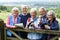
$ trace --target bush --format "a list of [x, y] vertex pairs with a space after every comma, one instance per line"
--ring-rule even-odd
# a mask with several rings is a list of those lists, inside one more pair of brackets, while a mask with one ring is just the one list
[[1, 14], [1, 9], [0, 12]]

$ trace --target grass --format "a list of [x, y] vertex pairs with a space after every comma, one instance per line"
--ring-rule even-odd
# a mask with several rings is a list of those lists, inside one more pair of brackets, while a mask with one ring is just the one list
[[[4, 11], [3, 10], [0, 14], [0, 19], [3, 19], [5, 23], [6, 19], [6, 18], [9, 13], [10, 12]], [[56, 14], [56, 17], [59, 18], [60, 18], [60, 9], [50, 8], [46, 10], [54, 10]], [[38, 13], [37, 16], [39, 15], [38, 9], [37, 12]], [[20, 9], [20, 14], [22, 12]], [[29, 8], [28, 13], [30, 10]]]
[[4, 20], [5, 23], [7, 16], [9, 13], [10, 12], [3, 12], [1, 13], [0, 14], [0, 19]]

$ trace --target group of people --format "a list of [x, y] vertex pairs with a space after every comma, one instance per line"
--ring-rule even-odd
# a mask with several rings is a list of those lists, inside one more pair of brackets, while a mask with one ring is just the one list
[[[56, 21], [55, 12], [53, 10], [49, 10], [48, 13], [44, 7], [40, 7], [39, 10], [39, 12], [37, 13], [37, 9], [35, 8], [31, 8], [30, 13], [28, 13], [28, 9], [27, 5], [23, 5], [22, 8], [22, 12], [23, 13], [19, 14], [19, 9], [16, 7], [15, 6], [12, 10], [12, 13], [8, 15], [7, 19], [6, 20], [6, 27], [9, 28], [15, 28], [17, 27], [13, 24], [22, 23], [23, 23], [24, 27], [24, 29], [31, 29], [36, 30], [34, 29], [38, 30], [42, 29], [51, 30], [59, 30], [59, 27], [57, 19]], [[53, 35], [41, 34], [42, 33], [30, 32], [29, 33], [23, 32], [16, 32], [17, 34], [24, 38], [28, 38], [30, 40], [51, 40], [49, 39], [53, 37]], [[12, 34], [8, 29], [7, 32], [7, 36], [10, 36], [11, 38]], [[37, 14], [39, 14], [41, 15], [37, 16]], [[54, 34], [54, 36], [55, 36], [55, 35]]]

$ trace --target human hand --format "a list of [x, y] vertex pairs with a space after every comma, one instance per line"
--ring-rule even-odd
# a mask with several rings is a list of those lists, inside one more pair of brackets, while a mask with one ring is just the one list
[[16, 28], [16, 26], [12, 26], [12, 28]]
[[32, 23], [30, 24], [34, 27], [35, 26], [34, 23]]
[[50, 26], [46, 25], [45, 26], [46, 29], [50, 29]]
[[42, 23], [42, 21], [39, 21], [39, 25], [43, 24]]

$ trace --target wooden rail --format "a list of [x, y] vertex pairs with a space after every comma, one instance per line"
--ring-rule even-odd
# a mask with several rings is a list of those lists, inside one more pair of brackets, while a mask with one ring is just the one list
[[0, 40], [5, 40], [4, 35], [4, 27], [5, 25], [3, 20], [1, 18], [0, 20]]
[[[34, 32], [46, 34], [52, 34], [57, 36], [55, 37], [50, 40], [54, 40], [60, 37], [60, 31], [52, 30], [34, 30], [22, 29], [18, 28], [12, 29], [5, 28], [13, 32], [14, 31], [18, 31], [29, 32]], [[20, 39], [22, 40], [21, 36]], [[17, 38], [19, 38], [18, 36]]]
[[29, 30], [23, 29], [17, 28], [19, 29], [11, 29], [9, 30], [19, 31], [30, 32], [35, 32], [39, 33], [50, 34], [56, 35], [60, 36], [60, 31], [52, 30], [42, 30], [44, 29], [40, 30]]
[[[7, 40], [8, 37], [6, 35], [6, 30], [10, 30], [10, 32], [14, 35], [15, 35], [18, 40], [25, 40], [25, 39], [23, 39], [13, 31], [17, 31], [30, 32], [34, 32], [46, 34], [52, 34], [57, 36], [53, 38], [50, 40], [54, 40], [60, 37], [60, 31], [52, 30], [42, 30], [44, 29], [40, 30], [33, 30], [25, 29], [17, 28], [13, 29], [5, 28], [5, 25], [3, 21], [1, 19], [0, 21], [0, 33], [1, 37], [0, 35], [0, 40]], [[29, 40], [27, 38], [26, 40]], [[13, 40], [12, 37], [11, 39]], [[14, 39], [15, 39], [15, 38], [14, 37]]]

